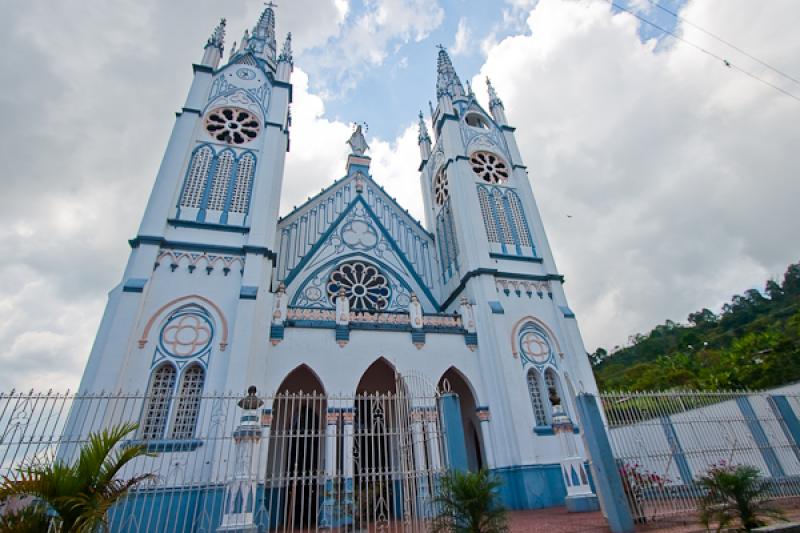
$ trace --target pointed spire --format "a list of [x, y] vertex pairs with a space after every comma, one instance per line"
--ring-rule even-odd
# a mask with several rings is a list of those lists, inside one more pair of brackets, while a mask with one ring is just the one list
[[423, 162], [428, 160], [430, 158], [431, 150], [431, 140], [424, 119], [422, 111], [420, 109], [419, 116], [419, 127], [418, 142], [420, 151], [420, 155]]
[[504, 106], [501, 100], [498, 96], [488, 76], [487, 75], [486, 81], [489, 98], [489, 103], [490, 107], [497, 106]]
[[234, 41], [229, 53], [229, 61], [231, 60], [236, 52], [237, 43]]
[[289, 32], [284, 42], [282, 50], [278, 60], [293, 63], [292, 46], [292, 36], [291, 32]]
[[278, 6], [271, 1], [265, 4], [266, 6], [264, 10], [261, 14], [257, 23], [253, 31], [253, 36], [264, 39], [275, 39], [275, 16], [273, 8]]
[[504, 106], [501, 100], [497, 94], [489, 78], [487, 76], [486, 81], [489, 100], [489, 109], [496, 122], [501, 125], [507, 125], [507, 119], [505, 113]]
[[246, 40], [246, 44], [247, 50], [257, 56], [267, 60], [267, 61], [273, 69], [276, 57], [275, 14], [273, 8], [278, 6], [269, 0], [260, 16], [258, 21], [253, 29], [252, 33]]
[[206, 47], [215, 47], [219, 49], [221, 54], [224, 48], [224, 43], [226, 19], [222, 17], [219, 23], [214, 30], [212, 34], [209, 38], [207, 42]]
[[424, 119], [421, 109], [418, 116], [419, 118], [418, 128], [419, 128], [418, 140], [420, 143], [424, 141], [430, 141], [430, 137]]
[[437, 65], [437, 98], [444, 94], [448, 94], [452, 97], [460, 96], [464, 96], [464, 90], [460, 80], [453, 66], [449, 56], [444, 46], [438, 44], [439, 50]]
[[465, 83], [467, 91], [467, 96], [470, 97], [474, 97], [475, 96], [470, 82], [468, 79]]

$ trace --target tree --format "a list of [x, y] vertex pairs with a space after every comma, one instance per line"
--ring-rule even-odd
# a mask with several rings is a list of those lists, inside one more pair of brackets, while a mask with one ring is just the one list
[[591, 365], [595, 366], [603, 362], [608, 356], [608, 352], [604, 348], [600, 347], [594, 352], [588, 355]]
[[716, 322], [717, 318], [715, 314], [710, 310], [704, 307], [702, 310], [692, 313], [690, 313], [687, 319], [689, 323], [696, 327], [700, 327], [712, 324]]
[[[133, 487], [143, 481], [152, 478], [153, 474], [138, 475], [126, 480], [116, 479], [119, 473], [126, 464], [140, 456], [152, 456], [143, 445], [133, 445], [115, 449], [125, 436], [137, 428], [136, 424], [123, 424], [90, 435], [87, 443], [82, 446], [76, 462], [71, 465], [55, 458], [48, 464], [29, 464], [18, 469], [15, 475], [5, 476], [0, 481], [0, 502], [7, 502], [11, 499], [30, 499], [31, 503], [23, 511], [28, 514], [26, 525], [35, 520], [42, 521], [42, 514], [52, 514], [59, 525], [59, 531], [66, 533], [93, 533], [99, 530], [107, 530], [106, 512]], [[21, 531], [20, 525], [9, 524], [8, 520], [26, 519], [22, 513], [15, 513], [0, 520], [0, 530]]]
[[475, 472], [463, 472], [454, 469], [442, 478], [434, 501], [440, 513], [433, 519], [432, 528], [433, 533], [495, 533], [508, 531], [506, 510], [501, 504], [498, 489], [501, 485], [499, 479], [485, 469]]

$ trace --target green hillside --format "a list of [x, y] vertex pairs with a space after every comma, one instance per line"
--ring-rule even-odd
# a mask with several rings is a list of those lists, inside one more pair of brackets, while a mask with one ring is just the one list
[[590, 355], [600, 390], [663, 390], [675, 388], [720, 389], [762, 389], [800, 380], [800, 263], [789, 266], [781, 282], [773, 280], [767, 281], [763, 292], [753, 289], [732, 297], [731, 301], [723, 306], [719, 316], [705, 308], [689, 315], [685, 324], [668, 321], [644, 335], [631, 336], [631, 345], [609, 353], [601, 347]]

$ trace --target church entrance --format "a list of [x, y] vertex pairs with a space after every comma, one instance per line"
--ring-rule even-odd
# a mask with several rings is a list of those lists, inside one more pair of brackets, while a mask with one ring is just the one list
[[486, 466], [479, 421], [476, 410], [477, 406], [472, 389], [466, 378], [456, 368], [450, 367], [443, 375], [438, 384], [439, 390], [452, 392], [458, 395], [459, 399], [469, 470], [476, 471]]
[[281, 522], [283, 527], [302, 530], [315, 527], [319, 510], [320, 480], [319, 473], [322, 463], [324, 424], [327, 402], [322, 386], [315, 374], [307, 366], [301, 366], [288, 375], [275, 396], [272, 409], [273, 417], [267, 466], [268, 474], [268, 498], [271, 502], [273, 523]]

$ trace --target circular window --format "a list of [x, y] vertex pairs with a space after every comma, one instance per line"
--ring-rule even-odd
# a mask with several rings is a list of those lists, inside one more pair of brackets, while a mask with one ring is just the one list
[[260, 130], [260, 124], [256, 117], [251, 112], [244, 109], [231, 107], [224, 107], [222, 108], [217, 108], [209, 112], [205, 121], [205, 127], [208, 133], [215, 139], [222, 142], [239, 145], [248, 142], [256, 137]]
[[508, 167], [499, 157], [494, 154], [489, 152], [480, 151], [472, 154], [470, 161], [473, 172], [481, 178], [485, 182], [494, 184], [503, 182], [507, 180], [509, 176]]
[[437, 205], [442, 206], [449, 197], [448, 182], [447, 175], [444, 169], [441, 169], [437, 174], [434, 180], [434, 198]]
[[189, 307], [180, 310], [171, 315], [161, 332], [160, 339], [161, 346], [166, 354], [174, 357], [183, 358], [193, 357], [202, 353], [207, 350], [211, 343], [213, 335], [213, 329], [209, 319], [202, 310]]
[[357, 261], [341, 265], [332, 272], [326, 287], [329, 298], [333, 303], [341, 288], [343, 289], [352, 309], [365, 310], [381, 310], [386, 308], [389, 302], [390, 291], [387, 278], [375, 267], [366, 263]]
[[541, 331], [534, 329], [522, 333], [519, 340], [520, 348], [525, 358], [535, 363], [543, 363], [549, 359], [552, 351], [550, 344], [547, 338]]

